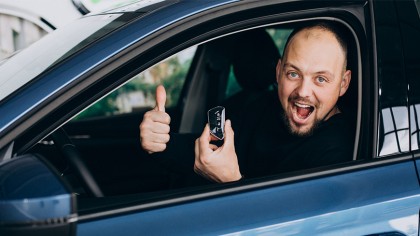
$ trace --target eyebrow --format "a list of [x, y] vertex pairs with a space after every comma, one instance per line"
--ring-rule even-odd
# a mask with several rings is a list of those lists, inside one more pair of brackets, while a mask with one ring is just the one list
[[[286, 62], [283, 67], [283, 69], [287, 67], [291, 67], [296, 70], [299, 71], [303, 71], [300, 68], [290, 63]], [[330, 78], [334, 79], [334, 75], [331, 72], [327, 71], [317, 71], [319, 72], [315, 72], [315, 74], [325, 74], [329, 76]]]

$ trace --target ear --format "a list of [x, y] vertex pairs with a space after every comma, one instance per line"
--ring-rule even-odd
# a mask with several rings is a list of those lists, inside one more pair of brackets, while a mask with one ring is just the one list
[[344, 73], [343, 78], [341, 82], [340, 88], [340, 92], [339, 96], [341, 96], [345, 94], [349, 86], [351, 79], [351, 72], [352, 71], [348, 70]]
[[276, 78], [278, 84], [281, 77], [281, 59], [279, 59], [276, 67]]

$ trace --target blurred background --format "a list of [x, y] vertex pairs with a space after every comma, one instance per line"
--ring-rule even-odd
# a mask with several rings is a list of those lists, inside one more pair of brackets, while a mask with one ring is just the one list
[[33, 43], [48, 33], [56, 29], [65, 25], [73, 20], [91, 12], [98, 12], [103, 11], [109, 8], [113, 8], [133, 2], [135, 0], [0, 0], [0, 61], [10, 56]]

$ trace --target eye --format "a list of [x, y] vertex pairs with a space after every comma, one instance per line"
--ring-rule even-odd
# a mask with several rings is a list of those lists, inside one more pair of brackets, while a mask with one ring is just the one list
[[318, 77], [316, 78], [317, 82], [322, 83], [326, 82], [326, 79], [323, 77]]
[[295, 72], [288, 72], [287, 75], [290, 79], [294, 79], [299, 78], [299, 74]]

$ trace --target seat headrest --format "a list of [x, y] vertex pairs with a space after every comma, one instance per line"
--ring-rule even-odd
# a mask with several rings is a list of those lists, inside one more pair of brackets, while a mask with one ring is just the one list
[[243, 89], [254, 90], [265, 90], [271, 85], [276, 82], [276, 65], [281, 56], [274, 42], [268, 33], [263, 29], [256, 29], [237, 34], [234, 39], [234, 52], [232, 60], [233, 66], [233, 71], [238, 83]]

